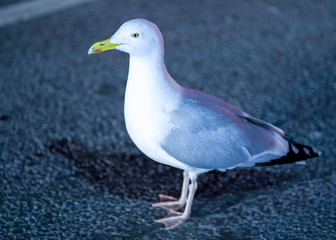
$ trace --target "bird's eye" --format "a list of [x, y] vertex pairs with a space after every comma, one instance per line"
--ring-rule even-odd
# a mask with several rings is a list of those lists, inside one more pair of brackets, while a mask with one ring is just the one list
[[134, 33], [130, 35], [134, 38], [138, 38], [139, 37], [139, 33]]

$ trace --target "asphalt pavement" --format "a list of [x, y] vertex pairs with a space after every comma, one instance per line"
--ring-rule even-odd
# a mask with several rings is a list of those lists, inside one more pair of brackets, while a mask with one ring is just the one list
[[[267, 0], [245, 1], [176, 1], [115, 1], [102, 0], [89, 2], [40, 17], [0, 27], [0, 239], [336, 239], [336, 133], [336, 0], [279, 1]], [[252, 115], [272, 123], [284, 130], [288, 138], [323, 151], [323, 156], [309, 160], [306, 165], [291, 164], [267, 167], [234, 169], [223, 173], [216, 171], [199, 176], [199, 185], [190, 220], [169, 232], [153, 220], [164, 217], [165, 211], [150, 206], [161, 192], [178, 196], [182, 179], [182, 171], [156, 163], [142, 154], [131, 141], [125, 129], [123, 115], [123, 101], [128, 69], [128, 55], [113, 50], [88, 57], [87, 52], [91, 45], [112, 35], [124, 21], [140, 17], [147, 18], [158, 25], [165, 39], [166, 63], [169, 72], [181, 85], [207, 92], [235, 105]]]

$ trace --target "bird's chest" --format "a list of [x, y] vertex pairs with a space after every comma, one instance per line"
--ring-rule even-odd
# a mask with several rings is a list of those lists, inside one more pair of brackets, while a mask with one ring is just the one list
[[168, 133], [171, 127], [169, 124], [169, 118], [167, 112], [167, 106], [158, 92], [154, 91], [150, 88], [145, 88], [142, 86], [137, 86], [137, 84], [131, 85], [128, 84], [126, 90], [124, 111], [126, 128], [132, 140], [140, 150], [150, 157], [153, 158], [158, 158], [161, 151], [160, 144]]

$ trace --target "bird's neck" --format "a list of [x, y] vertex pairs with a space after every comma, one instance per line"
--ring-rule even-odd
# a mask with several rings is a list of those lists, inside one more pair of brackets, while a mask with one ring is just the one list
[[168, 97], [173, 97], [180, 92], [181, 86], [177, 84], [168, 72], [165, 65], [164, 60], [163, 54], [156, 54], [143, 57], [138, 57], [130, 56], [130, 61], [126, 92], [140, 91], [144, 94], [156, 95], [160, 94], [161, 98], [159, 99], [164, 99]]

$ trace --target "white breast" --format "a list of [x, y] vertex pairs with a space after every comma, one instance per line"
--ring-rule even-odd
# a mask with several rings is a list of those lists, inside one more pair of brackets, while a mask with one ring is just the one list
[[143, 66], [138, 67], [133, 64], [130, 69], [126, 88], [124, 112], [125, 118], [126, 128], [132, 140], [139, 149], [150, 158], [158, 162], [186, 170], [188, 167], [169, 155], [159, 146], [173, 127], [169, 120], [169, 112], [175, 109], [178, 103], [178, 89], [172, 90], [170, 85], [156, 74], [149, 74]]
[[162, 106], [156, 102], [147, 92], [140, 92], [136, 86], [128, 86], [131, 84], [128, 84], [125, 97], [125, 108], [124, 110], [126, 127], [128, 132], [130, 136], [134, 142], [145, 154], [150, 155], [156, 155], [150, 153], [155, 150], [156, 145], [159, 145], [169, 131], [170, 129], [168, 117], [164, 110], [164, 106]]

